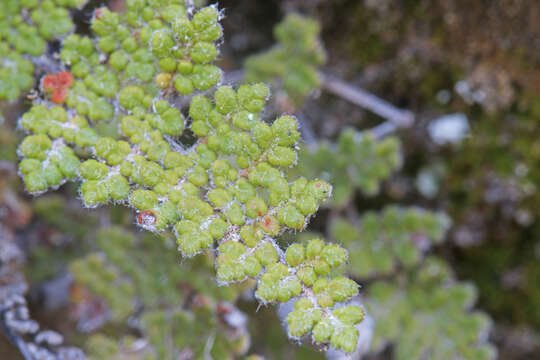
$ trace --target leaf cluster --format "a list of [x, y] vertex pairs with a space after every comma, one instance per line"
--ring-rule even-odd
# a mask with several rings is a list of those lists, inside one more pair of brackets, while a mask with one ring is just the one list
[[73, 31], [74, 26], [69, 11], [70, 9], [83, 7], [87, 0], [5, 0], [0, 3], [0, 65], [0, 100], [15, 100], [24, 92], [30, 89], [34, 82], [34, 65], [32, 60], [44, 54], [48, 41], [65, 36]]
[[[348, 326], [361, 321], [360, 308], [346, 303], [358, 291], [355, 281], [329, 273], [347, 259], [345, 250], [319, 241], [306, 245], [305, 256], [298, 247], [280, 249], [275, 238], [288, 230], [303, 230], [321, 202], [331, 196], [332, 188], [326, 181], [301, 177], [291, 180], [284, 171], [297, 163], [298, 127], [295, 117], [284, 115], [269, 123], [263, 120], [261, 114], [269, 94], [268, 87], [259, 83], [243, 85], [237, 88], [219, 85], [222, 71], [211, 63], [218, 55], [217, 44], [221, 37], [220, 13], [214, 5], [196, 10], [177, 0], [127, 0], [125, 13], [113, 12], [106, 8], [96, 9], [91, 22], [94, 38], [73, 34], [64, 39], [60, 56], [67, 71], [45, 75], [40, 83], [44, 94], [20, 120], [20, 127], [28, 133], [17, 150], [21, 159], [19, 170], [28, 191], [36, 195], [69, 181], [81, 182], [79, 193], [84, 206], [91, 208], [112, 203], [125, 205], [135, 210], [138, 227], [155, 232], [174, 232], [177, 247], [184, 256], [193, 256], [209, 249], [217, 249], [217, 280], [224, 284], [249, 278], [257, 279], [257, 297], [264, 303], [300, 298], [303, 309], [310, 304], [317, 316], [313, 318], [314, 339], [351, 352], [356, 346], [357, 332]], [[139, 268], [116, 253], [110, 252], [112, 267], [96, 253], [74, 266], [74, 271], [95, 292], [103, 295], [118, 320], [135, 311], [133, 296], [141, 285], [123, 277], [122, 273], [138, 276]], [[312, 329], [298, 323], [302, 318], [290, 317], [289, 334], [296, 338]], [[189, 95], [189, 105], [185, 110], [176, 105], [175, 100]], [[324, 320], [325, 336], [316, 336], [316, 325]], [[105, 133], [100, 126], [103, 122], [111, 125], [117, 132]], [[339, 311], [356, 313], [353, 321]], [[153, 294], [156, 289], [141, 292]], [[193, 136], [195, 143], [186, 140]]]

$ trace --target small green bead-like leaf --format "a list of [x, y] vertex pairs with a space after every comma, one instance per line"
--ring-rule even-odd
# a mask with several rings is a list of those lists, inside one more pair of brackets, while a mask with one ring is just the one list
[[325, 245], [323, 241], [319, 239], [313, 239], [308, 242], [308, 244], [306, 250], [306, 255], [308, 259], [312, 259], [319, 255], [324, 248]]
[[244, 262], [243, 265], [244, 273], [248, 276], [252, 277], [256, 277], [260, 272], [262, 267], [258, 260], [254, 257], [247, 257]]
[[19, 170], [20, 170], [22, 174], [26, 175], [41, 168], [41, 163], [39, 160], [30, 158], [25, 158], [20, 162], [19, 166]]
[[114, 200], [120, 200], [124, 199], [128, 196], [130, 189], [129, 183], [126, 178], [119, 174], [111, 176], [108, 180], [109, 183], [110, 195]]
[[208, 175], [204, 168], [200, 166], [196, 166], [188, 173], [187, 178], [188, 180], [197, 186], [201, 186], [206, 184], [208, 181]]
[[190, 20], [182, 17], [173, 22], [173, 30], [178, 37], [183, 40], [186, 40], [192, 37], [194, 30], [194, 28]]
[[302, 288], [300, 283], [297, 278], [293, 277], [292, 278], [288, 278], [284, 280], [280, 281], [277, 289], [278, 293], [277, 294], [277, 300], [281, 302], [286, 302], [292, 298], [300, 294]]
[[317, 211], [318, 205], [316, 198], [310, 195], [302, 195], [301, 197], [296, 200], [296, 205], [301, 212], [305, 215], [309, 215], [313, 214]]
[[179, 75], [175, 78], [174, 83], [175, 89], [177, 90], [179, 94], [184, 95], [190, 95], [194, 90], [194, 86], [192, 81], [187, 77], [182, 75]]
[[217, 50], [213, 43], [205, 41], [200, 41], [195, 44], [191, 50], [191, 59], [197, 63], [207, 63], [211, 62], [215, 58], [217, 54]]
[[153, 162], [147, 161], [140, 165], [139, 170], [139, 175], [142, 180], [143, 184], [147, 186], [152, 186], [158, 183], [163, 176], [164, 172], [162, 168], [157, 164]]
[[226, 205], [232, 200], [232, 196], [226, 191], [222, 189], [214, 189], [208, 192], [208, 197], [209, 199], [215, 207], [222, 207]]
[[118, 100], [119, 100], [120, 105], [127, 109], [133, 109], [141, 104], [144, 96], [144, 92], [141, 87], [137, 86], [126, 86], [120, 91]]
[[183, 168], [188, 168], [192, 166], [193, 162], [193, 161], [188, 158], [184, 155], [177, 152], [171, 151], [166, 153], [163, 160], [164, 166], [169, 169], [174, 168], [182, 167]]
[[328, 279], [326, 278], [319, 278], [314, 284], [312, 288], [313, 288], [314, 293], [317, 294], [321, 293], [325, 290], [328, 285]]
[[270, 126], [263, 122], [258, 122], [251, 130], [252, 134], [254, 138], [258, 145], [264, 148], [268, 147], [272, 141], [272, 130]]
[[46, 177], [39, 171], [32, 171], [25, 176], [24, 181], [26, 188], [30, 193], [35, 193], [46, 190], [48, 185]]
[[47, 156], [47, 152], [51, 147], [51, 141], [49, 137], [40, 133], [39, 135], [35, 135], [27, 136], [20, 145], [19, 150], [21, 153], [23, 155], [30, 158], [34, 158], [40, 160], [44, 160]]
[[244, 212], [240, 204], [236, 203], [231, 203], [228, 208], [225, 212], [227, 217], [232, 224], [237, 225], [243, 225], [245, 221]]
[[240, 178], [236, 183], [233, 189], [234, 197], [235, 195], [236, 199], [242, 202], [246, 202], [250, 199], [254, 198], [256, 195], [255, 187], [249, 182], [244, 178]]
[[221, 77], [221, 71], [216, 66], [207, 64], [199, 64], [194, 66], [192, 76], [191, 74], [191, 79], [195, 88], [202, 91], [208, 90], [212, 87], [216, 85], [219, 81]]
[[131, 205], [137, 209], [142, 210], [146, 210], [154, 208], [158, 202], [157, 194], [150, 190], [137, 189], [132, 192], [129, 197], [129, 201]]
[[240, 236], [246, 245], [250, 247], [254, 247], [262, 240], [263, 236], [262, 231], [259, 229], [253, 226], [249, 225], [246, 225], [241, 228], [240, 232]]
[[236, 95], [235, 91], [231, 87], [223, 86], [218, 88], [215, 94], [216, 109], [222, 114], [227, 114], [231, 112], [236, 109], [237, 104]]
[[347, 259], [347, 251], [338, 245], [336, 244], [327, 244], [323, 249], [320, 255], [331, 267], [335, 267], [340, 265], [344, 263]]
[[251, 218], [255, 218], [258, 217], [263, 216], [267, 213], [268, 209], [268, 208], [264, 200], [261, 198], [256, 197], [248, 200], [245, 207], [246, 211], [246, 215]]
[[317, 324], [313, 329], [313, 338], [316, 342], [323, 343], [328, 341], [331, 337], [334, 331], [334, 327], [333, 327], [328, 319], [324, 319], [318, 323]]
[[206, 120], [208, 115], [212, 109], [212, 105], [211, 101], [207, 98], [201, 95], [195, 95], [191, 101], [189, 111], [189, 115], [195, 120]]
[[213, 213], [213, 209], [210, 204], [200, 199], [196, 198], [188, 198], [178, 203], [178, 209], [184, 218], [198, 222], [199, 222], [212, 215]]
[[96, 142], [95, 147], [96, 155], [102, 158], [106, 158], [114, 151], [115, 151], [117, 145], [115, 140], [109, 137], [102, 137]]
[[193, 69], [193, 65], [190, 61], [184, 60], [182, 60], [178, 62], [177, 67], [178, 72], [184, 75], [187, 75], [191, 73]]
[[278, 260], [278, 254], [276, 250], [272, 244], [268, 242], [265, 242], [264, 244], [256, 249], [255, 254], [259, 262], [265, 266], [276, 263]]
[[287, 263], [291, 266], [294, 267], [298, 266], [300, 264], [304, 261], [304, 257], [305, 251], [304, 246], [303, 246], [299, 244], [294, 244], [290, 246], [289, 246], [285, 254]]
[[317, 297], [317, 302], [320, 307], [325, 308], [329, 308], [333, 306], [334, 305], [334, 301], [332, 297], [329, 294], [325, 293], [320, 293]]
[[242, 85], [238, 90], [238, 100], [241, 107], [252, 113], [260, 112], [264, 106], [264, 102], [268, 93], [267, 87], [263, 84], [256, 84], [254, 85]]
[[80, 175], [84, 178], [88, 180], [98, 180], [103, 178], [107, 175], [108, 171], [108, 167], [104, 164], [95, 160], [91, 159], [84, 162], [80, 165], [78, 170]]
[[313, 181], [309, 183], [306, 187], [310, 194], [319, 200], [323, 200], [330, 196], [332, 189], [330, 185], [323, 181], [319, 180], [317, 181]]
[[63, 178], [61, 173], [57, 166], [54, 164], [50, 164], [44, 168], [43, 171], [43, 175], [44, 175], [48, 185], [53, 187], [59, 185], [61, 182]]
[[277, 143], [282, 146], [290, 146], [295, 144], [298, 140], [300, 135], [297, 129], [297, 125], [296, 121], [293, 117], [289, 116], [282, 116], [274, 121], [272, 125], [272, 131], [277, 140]]
[[201, 249], [201, 244], [198, 237], [195, 233], [191, 233], [192, 236], [181, 236], [177, 238], [177, 243], [181, 251], [184, 256], [193, 256], [197, 254]]
[[220, 218], [213, 219], [209, 226], [208, 229], [210, 233], [214, 239], [220, 239], [224, 237], [228, 229], [228, 225], [224, 220]]
[[351, 326], [347, 326], [334, 332], [331, 338], [331, 345], [337, 349], [345, 350], [344, 351], [350, 353], [355, 351], [357, 344], [359, 334], [357, 329]]
[[88, 206], [93, 207], [98, 205], [107, 201], [109, 197], [108, 188], [104, 182], [94, 180], [90, 180], [85, 182], [81, 185], [81, 195], [84, 203]]
[[270, 151], [268, 155], [268, 161], [273, 165], [284, 167], [290, 166], [296, 162], [297, 157], [296, 152], [292, 149], [288, 147], [277, 146]]
[[287, 316], [288, 330], [290, 335], [295, 338], [299, 338], [305, 335], [312, 330], [314, 324], [313, 317], [308, 315], [310, 310], [306, 311], [296, 310], [292, 312]]
[[330, 265], [325, 261], [322, 259], [317, 259], [312, 262], [315, 273], [319, 275], [324, 276], [328, 275], [330, 273], [331, 269]]
[[317, 280], [317, 276], [312, 266], [306, 266], [299, 269], [296, 274], [299, 279], [304, 283], [309, 286], [312, 286], [315, 282]]
[[333, 311], [333, 314], [342, 322], [346, 324], [352, 325], [356, 324], [360, 322], [364, 319], [365, 315], [364, 310], [360, 306], [352, 305], [341, 307]]
[[201, 31], [206, 29], [212, 26], [217, 23], [218, 17], [218, 11], [213, 7], [206, 7], [198, 12], [193, 16], [193, 26], [197, 31]]
[[174, 41], [172, 37], [168, 32], [162, 30], [160, 31], [155, 31], [151, 39], [151, 43], [152, 52], [158, 57], [164, 57], [170, 54], [171, 51], [174, 44]]

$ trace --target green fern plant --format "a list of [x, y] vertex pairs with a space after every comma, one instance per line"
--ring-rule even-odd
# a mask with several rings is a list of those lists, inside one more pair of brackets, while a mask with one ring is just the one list
[[[491, 320], [485, 313], [471, 310], [476, 300], [476, 288], [471, 284], [456, 281], [445, 261], [432, 255], [424, 258], [431, 246], [442, 242], [449, 225], [448, 216], [417, 208], [404, 208], [390, 205], [379, 213], [367, 212], [354, 223], [341, 217], [331, 219], [329, 235], [332, 240], [341, 242], [348, 247], [350, 260], [346, 267], [346, 272], [367, 285], [361, 300], [374, 324], [372, 329], [363, 329], [371, 338], [370, 353], [375, 354], [382, 351], [389, 345], [394, 346], [394, 357], [399, 360], [425, 358], [436, 359], [495, 359], [496, 349], [486, 340], [491, 326]], [[299, 238], [316, 235], [302, 233]]]
[[[119, 227], [100, 228], [96, 235], [96, 251], [72, 262], [70, 268], [77, 285], [89, 290], [92, 295], [104, 300], [109, 310], [112, 324], [123, 325], [130, 316], [138, 318], [137, 327], [149, 344], [136, 352], [149, 358], [162, 359], [176, 359], [183, 350], [190, 349], [194, 357], [201, 357], [207, 352], [220, 359], [232, 359], [245, 353], [249, 344], [249, 337], [246, 327], [245, 315], [232, 305], [242, 290], [249, 288], [249, 284], [221, 287], [207, 283], [213, 271], [213, 258], [211, 254], [199, 257], [194, 261], [179, 265], [174, 249], [174, 238], [146, 233], [139, 237]], [[104, 359], [120, 358], [123, 343], [101, 332], [87, 340], [86, 347], [91, 358]]]
[[357, 224], [353, 224], [342, 217], [335, 218], [330, 225], [330, 237], [341, 242], [348, 248], [352, 266], [349, 267], [349, 272], [357, 278], [364, 278], [388, 275], [394, 273], [398, 266], [411, 267], [420, 263], [424, 254], [433, 246], [442, 242], [450, 224], [448, 217], [443, 214], [438, 214], [418, 208], [403, 208], [395, 206], [387, 206], [381, 213], [369, 212], [362, 215]]
[[[215, 6], [196, 10], [184, 6], [183, 1], [165, 0], [127, 0], [125, 13], [115, 13], [104, 7], [95, 11], [91, 23], [95, 38], [72, 34], [63, 40], [60, 57], [67, 70], [42, 77], [40, 87], [44, 94], [20, 120], [20, 127], [28, 133], [18, 149], [21, 159], [19, 169], [28, 191], [36, 195], [59, 187], [67, 181], [81, 181], [80, 196], [84, 206], [91, 208], [111, 203], [123, 204], [136, 210], [138, 226], [154, 232], [173, 230], [180, 253], [189, 257], [208, 249], [217, 249], [217, 279], [222, 285], [252, 277], [257, 279], [256, 297], [264, 304], [296, 299], [295, 309], [287, 319], [289, 336], [298, 339], [311, 333], [314, 342], [331, 344], [334, 348], [352, 352], [356, 346], [359, 331], [353, 326], [363, 320], [362, 308], [346, 302], [358, 293], [357, 283], [332, 271], [347, 261], [347, 252], [339, 246], [314, 239], [305, 244], [295, 244], [285, 249], [279, 247], [275, 238], [289, 229], [303, 230], [321, 202], [330, 196], [332, 188], [326, 181], [301, 178], [291, 181], [284, 175], [284, 170], [296, 164], [299, 135], [295, 118], [287, 115], [279, 117], [270, 125], [262, 120], [260, 114], [269, 95], [268, 88], [262, 84], [241, 85], [237, 90], [229, 86], [219, 86], [222, 71], [211, 63], [218, 54], [217, 42], [221, 39], [220, 13]], [[191, 96], [187, 117], [175, 106], [174, 99], [180, 96]], [[100, 125], [104, 123], [118, 128], [117, 133], [108, 133]], [[197, 139], [193, 145], [189, 135], [195, 135]]]
[[433, 359], [493, 359], [497, 356], [494, 347], [486, 341], [491, 322], [485, 313], [470, 310], [476, 298], [476, 288], [470, 284], [456, 282], [444, 261], [434, 258], [428, 258], [420, 267], [412, 268], [397, 276], [396, 280], [379, 280], [369, 286], [365, 302], [366, 308], [377, 321], [374, 332], [372, 347], [373, 353], [382, 350], [389, 342], [395, 345], [395, 357], [398, 360], [428, 358]]
[[[414, 207], [387, 206], [380, 212], [369, 211], [353, 221], [337, 214], [344, 209], [349, 218], [356, 218], [355, 209], [350, 207], [344, 208], [339, 202], [333, 204], [332, 211], [337, 215], [331, 216], [327, 226], [329, 238], [349, 248], [349, 260], [346, 270], [352, 277], [368, 284], [362, 300], [367, 312], [374, 321], [370, 353], [381, 352], [388, 345], [394, 345], [396, 359], [432, 358], [437, 359], [495, 359], [496, 351], [487, 341], [487, 335], [492, 322], [484, 313], [471, 310], [476, 298], [476, 289], [473, 285], [456, 282], [446, 262], [433, 256], [423, 257], [432, 247], [442, 242], [450, 225], [450, 220], [445, 214], [432, 212]], [[364, 194], [371, 195], [390, 174], [391, 164], [397, 164], [398, 154], [395, 139], [389, 138], [376, 140], [347, 129], [339, 138], [339, 145], [328, 144], [323, 147], [326, 151], [323, 162], [303, 162], [307, 172], [315, 175], [343, 177], [343, 172], [357, 175], [348, 177], [346, 181], [372, 185], [359, 187]], [[339, 164], [327, 149], [353, 149], [352, 144], [362, 143], [373, 151], [356, 151], [356, 164], [360, 167], [362, 163], [382, 167], [378, 170], [369, 169], [362, 173], [356, 173], [344, 164], [340, 170], [327, 171], [320, 164]], [[303, 233], [299, 238], [316, 235]], [[389, 161], [385, 163], [383, 153]], [[352, 152], [343, 150], [344, 155]], [[355, 188], [350, 184], [351, 192]]]

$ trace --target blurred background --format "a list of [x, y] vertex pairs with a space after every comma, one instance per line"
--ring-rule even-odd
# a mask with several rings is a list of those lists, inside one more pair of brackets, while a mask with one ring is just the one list
[[[427, 330], [452, 343], [449, 347], [494, 345], [500, 359], [540, 359], [540, 58], [540, 2], [532, 0], [467, 1], [463, 0], [286, 0], [282, 1], [222, 0], [218, 7], [224, 11], [220, 65], [225, 71], [225, 82], [234, 83], [264, 75], [274, 95], [266, 114], [270, 120], [283, 111], [299, 116], [305, 148], [304, 171], [338, 182], [339, 197], [324, 207], [307, 230], [344, 244], [353, 255], [348, 270], [363, 286], [361, 300], [371, 317], [365, 331], [371, 350], [360, 349], [364, 359], [457, 359], [466, 357], [430, 347], [434, 339], [420, 335]], [[176, 359], [204, 358], [198, 342], [210, 340], [214, 359], [239, 358], [252, 353], [268, 359], [323, 359], [325, 355], [307, 344], [301, 347], [288, 340], [273, 307], [258, 307], [246, 283], [230, 289], [215, 286], [211, 259], [180, 260], [177, 254], [169, 259], [152, 261], [149, 243], [158, 242], [165, 253], [171, 244], [134, 229], [132, 213], [120, 207], [83, 210], [73, 185], [66, 184], [57, 191], [35, 198], [26, 195], [16, 171], [16, 148], [21, 135], [16, 128], [17, 120], [31, 104], [27, 98], [13, 103], [0, 103], [0, 236], [16, 243], [24, 256], [22, 271], [29, 285], [29, 309], [42, 326], [60, 331], [68, 343], [88, 348], [101, 348], [124, 335], [140, 336], [127, 315], [117, 313], [126, 306], [119, 297], [101, 298], [99, 289], [90, 292], [80, 271], [93, 271], [92, 255], [98, 248], [110, 258], [116, 249], [103, 250], [112, 239], [122, 238], [139, 246], [128, 256], [146, 272], [135, 280], [142, 292], [162, 297], [181, 296], [186, 309], [196, 314], [173, 331], [185, 340], [184, 351]], [[288, 14], [300, 14], [315, 20], [302, 31], [282, 32], [287, 40], [299, 32], [297, 48], [306, 48], [303, 61], [269, 75], [257, 73], [257, 61], [249, 57], [280, 47], [275, 28]], [[398, 258], [394, 267], [375, 259], [371, 268], [359, 269], [370, 260], [354, 253], [362, 241], [375, 243], [383, 233], [398, 246], [414, 244], [412, 260]], [[427, 296], [431, 285], [423, 282], [422, 271], [431, 264], [447, 275], [435, 291], [447, 294], [454, 285], [467, 284], [466, 299], [455, 314]], [[387, 132], [379, 125], [396, 123], [354, 103], [340, 85], [358, 95], [358, 91], [370, 92], [415, 118], [390, 127]], [[77, 33], [87, 34], [93, 9], [105, 2], [91, 0], [82, 10], [74, 11]], [[348, 147], [344, 129], [353, 129], [354, 136], [384, 130], [370, 143]], [[329, 170], [333, 162], [351, 161], [364, 155], [354, 173]], [[0, 336], [0, 359], [21, 359], [6, 338]], [[377, 235], [370, 236], [366, 214], [377, 214]], [[160, 290], [146, 283], [163, 276], [169, 277]], [[174, 272], [152, 266], [160, 261], [175, 267]], [[285, 60], [277, 56], [260, 60], [281, 65]], [[369, 173], [370, 161], [383, 163], [382, 168]], [[445, 328], [451, 315], [464, 321]], [[468, 329], [476, 329], [469, 339], [457, 339]], [[481, 313], [480, 325], [466, 322]], [[109, 5], [121, 9], [122, 0], [113, 0]], [[413, 223], [395, 224], [408, 215]], [[123, 336], [119, 351], [130, 346]], [[243, 321], [228, 316], [238, 311]], [[95, 358], [109, 358], [96, 352]], [[376, 304], [384, 304], [385, 314]]]

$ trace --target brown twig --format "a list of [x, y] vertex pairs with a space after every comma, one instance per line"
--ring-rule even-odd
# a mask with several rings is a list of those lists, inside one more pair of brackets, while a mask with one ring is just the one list
[[390, 123], [384, 127], [386, 132], [391, 128], [390, 124], [397, 128], [402, 127], [408, 127], [412, 125], [414, 121], [414, 115], [411, 111], [400, 109], [386, 101], [360, 88], [349, 84], [341, 80], [331, 76], [323, 75], [322, 88], [329, 92], [368, 110], [388, 120]]

